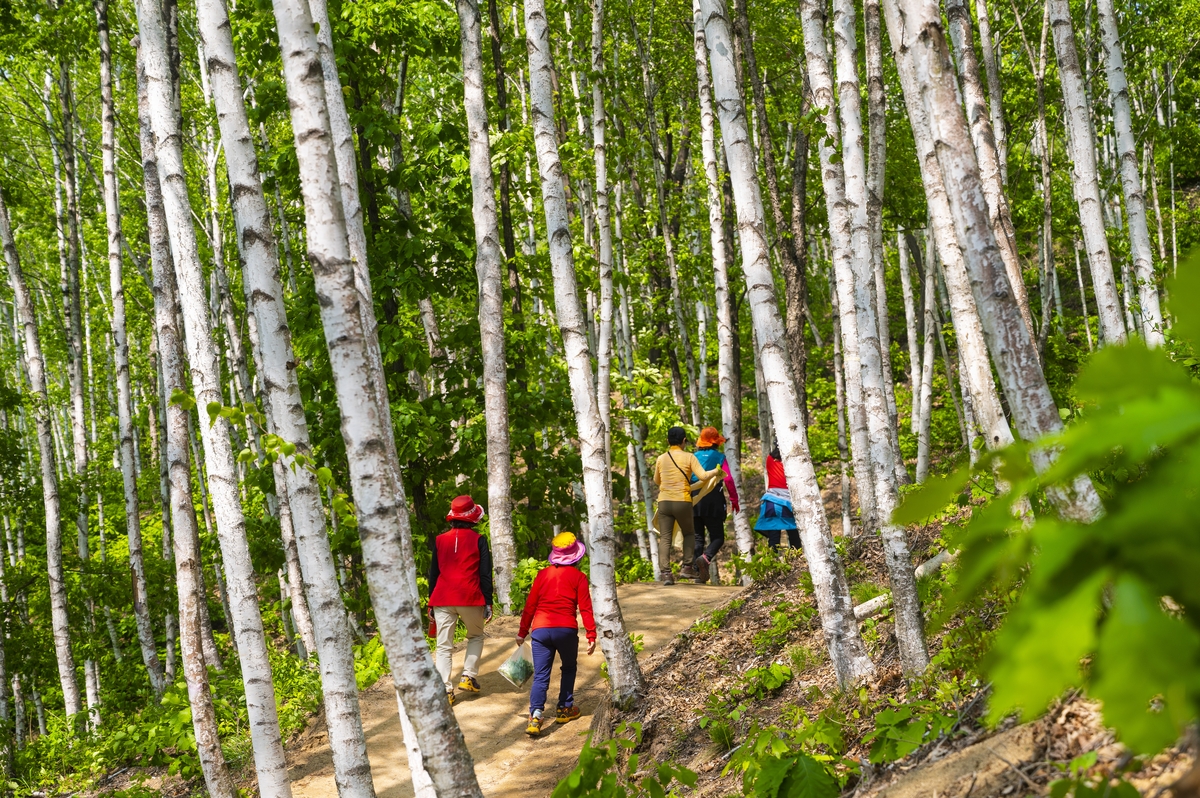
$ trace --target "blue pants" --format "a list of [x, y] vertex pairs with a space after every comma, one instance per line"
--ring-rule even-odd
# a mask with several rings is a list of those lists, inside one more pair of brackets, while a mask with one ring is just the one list
[[534, 673], [530, 696], [530, 715], [543, 711], [550, 683], [551, 671], [555, 653], [559, 654], [561, 675], [558, 708], [573, 706], [573, 692], [576, 678], [579, 641], [578, 630], [573, 627], [544, 627], [532, 631], [530, 635], [534, 668]]

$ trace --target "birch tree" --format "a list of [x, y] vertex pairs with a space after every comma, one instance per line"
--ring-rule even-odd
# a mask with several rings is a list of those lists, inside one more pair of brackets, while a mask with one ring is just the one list
[[1117, 19], [1112, 0], [1097, 0], [1100, 30], [1105, 56], [1105, 66], [1112, 107], [1116, 152], [1119, 162], [1134, 273], [1137, 283], [1137, 292], [1143, 336], [1148, 345], [1154, 347], [1163, 345], [1163, 320], [1160, 306], [1147, 219], [1146, 204], [1138, 162], [1128, 87]]
[[[722, 424], [726, 440], [724, 449], [734, 484], [740, 494], [744, 485], [741, 469], [741, 437], [738, 421], [741, 387], [736, 365], [733, 306], [730, 290], [720, 180], [715, 142], [715, 121], [705, 33], [699, 0], [693, 0], [693, 40], [697, 74], [703, 160], [717, 311], [718, 365], [719, 392]], [[734, 513], [735, 541], [740, 555], [751, 555], [754, 541], [746, 509]]]
[[[908, 76], [902, 85], [906, 94], [914, 93], [922, 105], [930, 126], [954, 221], [987, 342], [1020, 435], [1028, 441], [1058, 431], [1063, 425], [1039, 364], [1034, 342], [1020, 315], [988, 217], [988, 209], [966, 120], [957, 99], [950, 59], [938, 7], [930, 0], [884, 0], [885, 17], [899, 71]], [[1097, 517], [1102, 510], [1098, 496], [1088, 477], [1081, 477], [1072, 484], [1048, 492], [1062, 517], [1086, 522]], [[1035, 467], [1043, 471], [1052, 464], [1057, 453], [1042, 447], [1031, 454]]]
[[608, 664], [613, 701], [617, 706], [629, 706], [642, 695], [646, 687], [617, 601], [615, 574], [617, 539], [613, 528], [611, 486], [605, 450], [605, 432], [594, 392], [587, 338], [578, 294], [562, 169], [556, 136], [552, 87], [553, 79], [548, 24], [543, 0], [525, 0], [524, 10], [530, 77], [530, 96], [535, 149], [537, 155], [554, 286], [556, 313], [563, 343], [583, 465], [583, 484], [590, 534], [591, 591], [600, 645]]
[[[178, 601], [180, 646], [197, 751], [205, 784], [212, 798], [236, 798], [237, 794], [221, 747], [207, 666], [219, 667], [219, 661], [209, 662], [205, 654], [202, 607], [206, 604], [198, 528], [192, 490], [188, 410], [179, 403], [166, 402], [164, 416], [164, 445], [162, 455], [168, 471], [168, 505]], [[139, 132], [155, 312], [154, 335], [158, 348], [163, 392], [168, 396], [186, 390], [176, 283], [150, 119], [145, 70], [139, 52], [138, 67]]]
[[20, 328], [25, 370], [34, 399], [34, 420], [39, 451], [46, 533], [46, 550], [52, 627], [56, 660], [68, 720], [82, 712], [82, 706], [71, 643], [71, 631], [62, 555], [61, 518], [55, 448], [52, 435], [45, 362], [32, 298], [25, 279], [12, 231], [8, 210], [0, 192], [0, 244], [3, 248], [9, 279], [14, 295], [16, 323]]
[[107, 0], [95, 0], [100, 56], [101, 143], [105, 216], [107, 233], [107, 253], [112, 311], [113, 366], [116, 378], [119, 444], [134, 611], [142, 656], [154, 694], [160, 699], [165, 689], [163, 668], [158, 656], [148, 604], [148, 593], [142, 546], [139, 503], [134, 462], [134, 434], [121, 248], [122, 237], [116, 173], [115, 129], [116, 125], [111, 69]]
[[722, 0], [699, 0], [721, 130], [735, 201], [740, 242], [750, 305], [767, 383], [767, 391], [796, 519], [800, 532], [831, 660], [840, 684], [848, 685], [874, 672], [858, 631], [845, 575], [832, 538], [808, 448], [807, 432], [799, 411], [797, 391], [791, 374], [784, 330], [776, 302], [766, 240], [764, 210], [757, 178], [757, 170], [746, 122], [745, 108], [739, 89], [728, 17]]
[[[210, 419], [200, 425], [210, 493], [226, 577], [232, 618], [235, 627], [260, 793], [269, 798], [290, 798], [291, 790], [280, 733], [275, 697], [238, 486], [238, 476], [230, 439], [231, 429], [227, 419], [209, 409]], [[149, 117], [154, 132], [155, 150], [168, 232], [172, 246], [194, 398], [198, 408], [219, 408], [222, 403], [219, 366], [208, 313], [183, 162], [179, 116], [175, 113], [173, 79], [161, 7], [151, 0], [136, 3], [141, 52], [146, 73]]]
[[[267, 407], [274, 432], [303, 456], [312, 457], [304, 406], [294, 367], [295, 359], [287, 318], [272, 223], [260, 180], [257, 157], [242, 92], [227, 12], [223, 0], [198, 0], [197, 16], [223, 144], [243, 270], [243, 282], [248, 308], [252, 309], [261, 380], [266, 389]], [[311, 470], [300, 465], [284, 466], [281, 460], [276, 462], [275, 477], [284, 481], [281, 492], [292, 528], [313, 623], [321, 671], [322, 693], [337, 786], [342, 798], [373, 798], [374, 790], [359, 707], [351, 636], [328, 538], [317, 482]]]
[[[487, 435], [488, 507], [498, 602], [503, 613], [510, 613], [509, 592], [516, 563], [516, 554], [512, 527], [511, 466], [504, 325], [502, 253], [493, 178], [482, 58], [481, 17], [477, 0], [457, 0], [463, 68], [464, 103], [467, 119], [476, 251], [475, 264], [479, 290], [479, 323], [482, 343], [484, 406]], [[611, 334], [611, 289], [609, 330]], [[484, 598], [491, 604], [492, 596]]]
[[423, 766], [439, 795], [481, 796], [472, 759], [436, 675], [420, 617], [411, 531], [392, 430], [373, 311], [361, 291], [363, 274], [354, 267], [335, 141], [314, 20], [308, 5], [298, 0], [275, 0], [274, 6], [305, 208], [308, 260], [312, 266], [339, 407], [369, 591], [397, 691], [402, 718], [411, 721]]
[[[604, 427], [606, 456], [610, 469], [612, 462], [611, 397], [611, 377], [613, 346], [614, 293], [613, 280], [614, 249], [610, 210], [607, 165], [607, 156], [603, 36], [604, 0], [592, 0], [592, 40], [591, 44], [592, 92], [592, 143], [595, 172], [595, 211], [598, 236], [598, 280], [600, 289], [599, 306], [599, 324], [597, 348], [597, 400], [601, 421]], [[699, 368], [703, 376], [706, 366], [702, 358]]]
[[1072, 162], [1071, 174], [1082, 234], [1092, 278], [1100, 325], [1101, 340], [1105, 343], [1122, 343], [1126, 337], [1102, 212], [1096, 156], [1095, 137], [1084, 79], [1080, 65], [1068, 0], [1046, 0], [1062, 90], [1068, 137], [1068, 149]]

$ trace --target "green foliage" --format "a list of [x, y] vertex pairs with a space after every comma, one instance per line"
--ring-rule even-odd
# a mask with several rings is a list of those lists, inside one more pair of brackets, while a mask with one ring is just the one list
[[[995, 686], [989, 710], [993, 719], [1019, 709], [1023, 717], [1035, 716], [1067, 688], [1080, 687], [1102, 702], [1105, 720], [1134, 752], [1154, 752], [1171, 743], [1200, 713], [1200, 621], [1193, 610], [1200, 604], [1200, 585], [1193, 576], [1200, 565], [1200, 496], [1195, 489], [1195, 474], [1200, 472], [1200, 385], [1194, 377], [1193, 347], [1200, 341], [1200, 259], [1199, 255], [1183, 268], [1169, 291], [1176, 324], [1170, 347], [1152, 351], [1137, 340], [1100, 350], [1082, 370], [1073, 388], [1082, 405], [1070, 426], [1036, 445], [1020, 444], [981, 458], [978, 471], [997, 468], [1012, 490], [976, 512], [954, 542], [962, 547], [961, 572], [946, 611], [960, 610], [989, 591], [1016, 589], [1016, 601], [996, 638], [985, 668]], [[1104, 514], [1089, 523], [1055, 517], [1044, 504], [1049, 496], [1070, 494], [1077, 480], [1090, 478], [1104, 498]], [[906, 500], [907, 519], [934, 512], [966, 481], [961, 472]], [[1030, 526], [1013, 517], [1013, 503], [1028, 495], [1042, 511]], [[1055, 451], [1058, 460], [1038, 475], [1030, 457], [1038, 449]]]
[[788, 554], [776, 551], [768, 546], [760, 545], [754, 553], [748, 558], [740, 554], [734, 555], [734, 560], [739, 570], [750, 577], [754, 581], [762, 581], [788, 572], [792, 568], [792, 564], [788, 562]]
[[714, 633], [723, 627], [728, 617], [740, 610], [745, 603], [745, 599], [738, 598], [731, 601], [723, 607], [716, 609], [694, 622], [692, 630], [696, 635], [708, 635]]
[[[1119, 775], [1114, 780], [1107, 777], [1095, 778], [1087, 776], [1087, 771], [1096, 764], [1097, 754], [1094, 750], [1073, 759], [1066, 767], [1066, 777], [1050, 782], [1048, 793], [1051, 798], [1138, 798], [1141, 794], [1137, 788], [1127, 782]], [[1139, 763], [1135, 757], [1126, 767], [1133, 768]]]
[[380, 677], [389, 671], [387, 656], [379, 635], [375, 635], [367, 643], [354, 646], [354, 662], [356, 683], [360, 691], [365, 690], [375, 683]]
[[617, 560], [615, 577], [618, 584], [625, 584], [641, 582], [653, 582], [656, 576], [653, 570], [652, 562], [641, 557], [635, 550], [621, 555]]
[[770, 623], [768, 627], [755, 634], [752, 641], [755, 653], [761, 656], [769, 656], [783, 647], [795, 631], [808, 628], [809, 624], [816, 615], [816, 608], [811, 605], [782, 601], [770, 611]]
[[[673, 785], [695, 787], [697, 775], [688, 769], [663, 763], [651, 767], [647, 776], [637, 779], [640, 758], [637, 753], [630, 753], [624, 768], [619, 765], [620, 751], [633, 751], [641, 742], [641, 724], [629, 724], [621, 724], [614, 739], [598, 744], [589, 739], [585, 744], [575, 769], [557, 785], [552, 794], [552, 798], [662, 798], [673, 793]], [[624, 736], [627, 730], [631, 732], [631, 736]]]
[[513, 613], [518, 613], [523, 609], [534, 580], [541, 569], [547, 567], [548, 562], [534, 558], [526, 558], [519, 561], [513, 572], [509, 596]]
[[875, 728], [863, 738], [863, 743], [870, 743], [870, 761], [876, 764], [895, 761], [903, 758], [927, 742], [931, 742], [952, 729], [957, 721], [957, 716], [941, 712], [937, 704], [929, 701], [913, 701], [902, 703], [893, 701], [891, 707], [874, 713]]

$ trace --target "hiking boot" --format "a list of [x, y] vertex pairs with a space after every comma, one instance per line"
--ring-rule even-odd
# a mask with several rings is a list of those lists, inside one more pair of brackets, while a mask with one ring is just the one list
[[457, 689], [467, 692], [479, 693], [481, 689], [479, 683], [475, 677], [463, 675]]
[[667, 570], [660, 573], [659, 581], [664, 585], [674, 585], [675, 583], [674, 576], [670, 570]]
[[580, 709], [576, 706], [570, 706], [568, 707], [558, 707], [557, 712], [556, 723], [563, 724], [580, 717], [581, 713]]
[[447, 691], [447, 697], [448, 703], [452, 708], [455, 703], [455, 693], [452, 691]]
[[696, 559], [694, 563], [696, 572], [696, 583], [703, 584], [708, 582], [710, 574], [709, 561], [704, 555]]
[[535, 715], [531, 715], [529, 718], [526, 732], [529, 736], [534, 737], [540, 736], [542, 727], [542, 717]]
[[696, 573], [692, 566], [686, 565], [681, 568], [680, 575], [680, 579], [693, 579], [696, 577]]

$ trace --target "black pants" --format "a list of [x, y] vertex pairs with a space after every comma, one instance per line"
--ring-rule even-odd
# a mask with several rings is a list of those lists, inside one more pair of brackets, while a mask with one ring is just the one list
[[[780, 546], [782, 530], [765, 530], [759, 533], [766, 537], [769, 546], [774, 549], [778, 549]], [[794, 549], [801, 549], [801, 543], [798, 529], [788, 529], [787, 531], [789, 546]]]
[[[725, 518], [717, 516], [694, 516], [695, 534], [695, 544], [694, 557], [698, 558], [703, 554], [710, 563], [723, 546], [725, 539], [724, 529], [725, 525]], [[709, 543], [705, 548], [706, 532]]]

